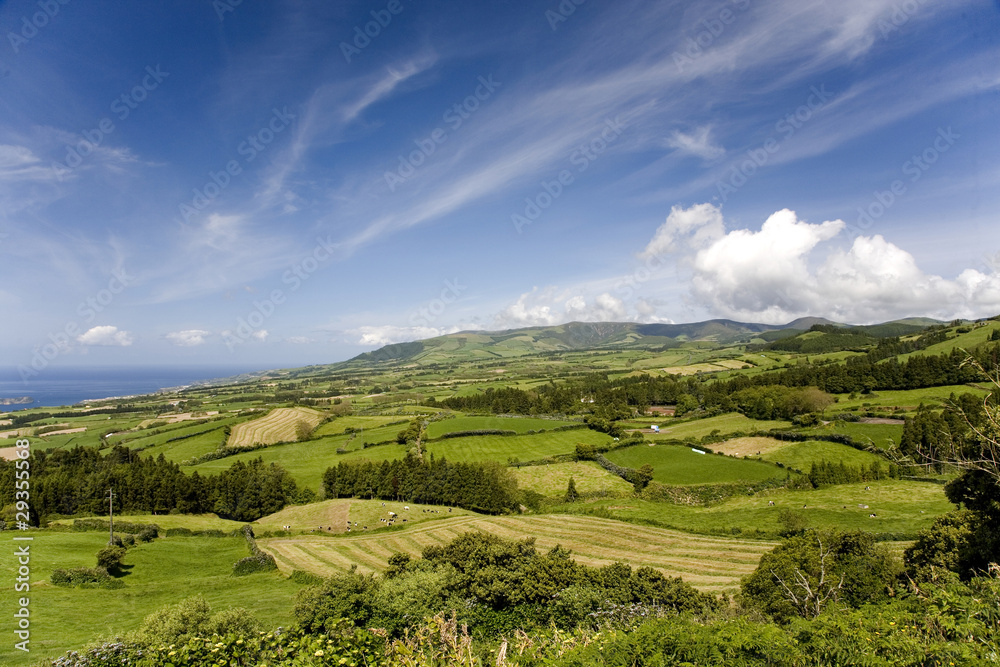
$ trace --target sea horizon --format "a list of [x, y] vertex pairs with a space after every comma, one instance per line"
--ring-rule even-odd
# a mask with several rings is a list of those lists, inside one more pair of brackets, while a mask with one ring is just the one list
[[195, 383], [227, 378], [247, 373], [259, 372], [266, 369], [258, 367], [236, 366], [176, 366], [160, 365], [120, 366], [103, 365], [99, 366], [69, 366], [46, 369], [31, 377], [23, 380], [17, 367], [8, 366], [0, 367], [0, 401], [30, 397], [30, 402], [0, 405], [0, 413], [32, 408], [72, 406], [84, 402], [155, 393], [162, 390], [188, 386]]

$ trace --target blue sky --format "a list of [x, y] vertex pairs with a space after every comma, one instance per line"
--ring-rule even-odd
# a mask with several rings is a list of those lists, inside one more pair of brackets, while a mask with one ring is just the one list
[[692, 321], [716, 317], [781, 323], [808, 314], [859, 324], [907, 316], [976, 317], [1000, 314], [1000, 3], [984, 1], [901, 0], [653, 2], [544, 1], [534, 2], [258, 2], [229, 0], [151, 3], [16, 0], [0, 3], [0, 307], [4, 313], [0, 349], [6, 364], [41, 374], [56, 365], [173, 363], [272, 367], [337, 361], [380, 345], [466, 329], [497, 329], [580, 320]]

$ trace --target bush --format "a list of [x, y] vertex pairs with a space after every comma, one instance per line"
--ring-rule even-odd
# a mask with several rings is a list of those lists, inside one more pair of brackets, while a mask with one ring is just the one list
[[161, 644], [180, 644], [193, 637], [218, 635], [223, 636], [233, 634], [246, 636], [255, 634], [260, 631], [260, 623], [244, 608], [232, 608], [213, 614], [210, 605], [200, 594], [159, 609], [146, 617], [138, 630], [129, 637], [132, 642], [146, 646]]
[[53, 585], [64, 587], [96, 588], [107, 589], [123, 589], [125, 585], [121, 580], [111, 577], [103, 567], [90, 568], [56, 569], [49, 579]]
[[123, 547], [115, 546], [106, 546], [97, 553], [97, 565], [113, 575], [120, 572], [126, 552]]
[[243, 527], [242, 532], [247, 542], [251, 555], [236, 562], [233, 567], [232, 576], [243, 576], [259, 572], [263, 572], [272, 571], [277, 569], [276, 560], [270, 555], [258, 548], [251, 525], [248, 524]]
[[789, 539], [762, 556], [757, 569], [742, 581], [742, 595], [744, 603], [760, 609], [780, 622], [785, 622], [794, 617], [815, 618], [828, 606], [842, 603], [855, 607], [887, 599], [897, 575], [897, 565], [885, 547], [875, 541], [875, 535], [863, 532], [810, 531]]

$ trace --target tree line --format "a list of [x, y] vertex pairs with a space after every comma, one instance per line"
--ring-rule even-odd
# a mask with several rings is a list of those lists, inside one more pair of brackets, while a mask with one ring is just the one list
[[[161, 453], [158, 457], [144, 457], [119, 444], [103, 455], [97, 448], [80, 446], [74, 448], [32, 452], [29, 458], [32, 512], [40, 518], [53, 515], [104, 514], [108, 509], [108, 489], [114, 489], [115, 511], [163, 513], [174, 511], [193, 514], [213, 512], [224, 518], [240, 521], [252, 521], [279, 510], [301, 495], [293, 478], [281, 467], [273, 463], [266, 465], [261, 458], [245, 463], [240, 461], [217, 475], [184, 474], [177, 463], [167, 461]], [[0, 497], [15, 498], [15, 462], [0, 461]]]
[[[501, 414], [593, 414], [600, 418], [612, 420], [628, 417], [653, 405], [677, 405], [678, 415], [699, 408], [711, 413], [740, 412], [757, 419], [788, 419], [796, 415], [823, 409], [832, 400], [828, 394], [863, 393], [879, 390], [907, 390], [937, 386], [958, 385], [983, 380], [983, 375], [974, 364], [966, 363], [970, 353], [958, 350], [939, 355], [917, 355], [899, 362], [894, 355], [921, 348], [916, 343], [890, 339], [865, 354], [847, 359], [844, 363], [804, 364], [752, 375], [738, 375], [725, 379], [658, 377], [643, 375], [609, 379], [606, 374], [592, 373], [560, 383], [550, 382], [529, 390], [510, 387], [489, 389], [477, 394], [449, 397], [432, 404], [460, 411]], [[1000, 344], [978, 348], [971, 356], [982, 367], [994, 367], [1000, 360]]]
[[495, 462], [453, 462], [431, 456], [425, 459], [409, 453], [404, 459], [377, 462], [368, 460], [343, 462], [326, 470], [323, 476], [323, 486], [327, 498], [354, 497], [457, 506], [476, 511], [494, 514], [516, 509], [519, 499], [516, 481], [509, 469]]

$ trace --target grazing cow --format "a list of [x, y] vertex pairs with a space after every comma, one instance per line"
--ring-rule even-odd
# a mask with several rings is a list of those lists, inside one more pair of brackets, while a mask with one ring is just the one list
[[404, 510], [407, 511], [411, 510], [410, 509], [410, 507], [408, 506], [404, 506]]
[[774, 506], [774, 501], [772, 500], [768, 502], [768, 506]]

